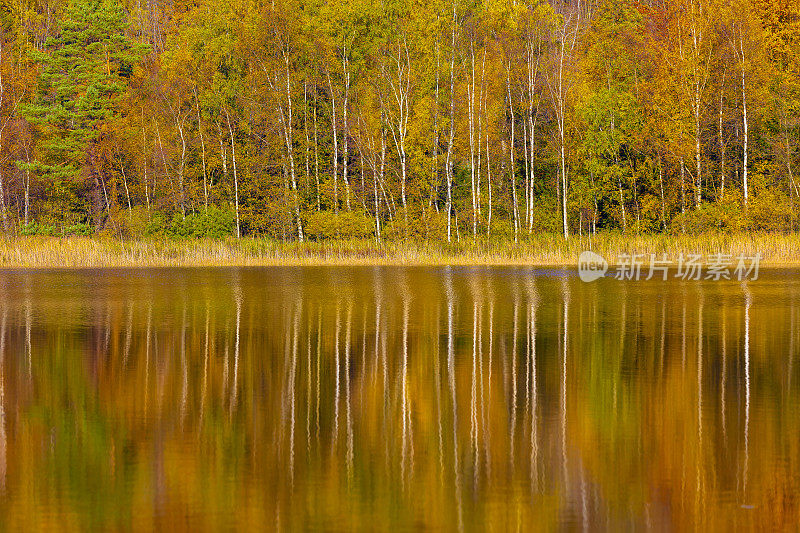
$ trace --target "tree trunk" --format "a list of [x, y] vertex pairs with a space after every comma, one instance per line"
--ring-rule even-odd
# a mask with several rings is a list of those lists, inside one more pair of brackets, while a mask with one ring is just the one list
[[449, 136], [446, 160], [447, 194], [447, 234], [448, 242], [452, 242], [452, 213], [453, 209], [452, 192], [453, 169], [452, 154], [454, 142], [454, 96], [455, 74], [455, 57], [456, 51], [455, 46], [457, 17], [456, 13], [456, 3], [454, 0], [453, 5], [453, 15], [451, 35], [450, 85]]
[[297, 184], [293, 145], [293, 110], [290, 73], [288, 53], [284, 51], [285, 80], [286, 108], [285, 114], [283, 106], [280, 102], [280, 97], [276, 94], [278, 98], [279, 117], [283, 127], [284, 138], [288, 163], [289, 161], [289, 174], [292, 191], [292, 201], [294, 214], [296, 218], [298, 241], [303, 242], [304, 236], [299, 206], [299, 196]]
[[[343, 116], [343, 134], [342, 138], [343, 160], [343, 171], [342, 175], [346, 190], [346, 206], [348, 211], [352, 211], [350, 202], [351, 190], [348, 175], [348, 151], [349, 147], [348, 138], [348, 121], [347, 112], [349, 97], [350, 78], [349, 63], [349, 58], [343, 59], [343, 66], [345, 78], [345, 91], [342, 110]], [[347, 54], [346, 49], [344, 54]]]
[[746, 75], [744, 58], [743, 41], [740, 27], [739, 41], [739, 45], [741, 56], [741, 80], [743, 123], [743, 190], [745, 207], [747, 206], [749, 197], [748, 178], [748, 140], [749, 142], [748, 127], [747, 102], [746, 95]]
[[685, 163], [682, 155], [680, 158], [680, 170], [681, 192], [681, 212], [685, 213], [686, 208], [685, 179]]
[[144, 112], [144, 107], [142, 107], [142, 150], [143, 172], [143, 179], [144, 183], [146, 204], [148, 215], [148, 220], [150, 217], [150, 194], [147, 173], [147, 163], [146, 132]]
[[[3, 173], [0, 167], [0, 211], [2, 215], [3, 225], [4, 231], [8, 232], [8, 227], [6, 197], [6, 193]], [[2, 140], [2, 131], [0, 131], [0, 144]]]
[[30, 172], [29, 168], [30, 164], [30, 155], [27, 146], [25, 146], [26, 164], [24, 183], [24, 224], [28, 226], [29, 222], [30, 192]]
[[[374, 167], [373, 163], [373, 193], [375, 216], [376, 238], [377, 242], [380, 243], [381, 237], [380, 212], [380, 202], [378, 192], [378, 173]], [[372, 158], [374, 161], [374, 154]], [[382, 165], [380, 170], [382, 171]]]
[[490, 234], [492, 218], [492, 195], [491, 172], [490, 153], [488, 127], [487, 128], [487, 133], [485, 137], [486, 147], [486, 165], [487, 187], [487, 208], [488, 212], [487, 219], [487, 239], [489, 238]]
[[208, 191], [206, 157], [204, 140], [199, 103], [197, 96], [196, 89], [195, 87], [194, 93], [197, 113], [198, 131], [201, 143], [201, 157], [203, 173], [204, 206], [207, 211], [208, 206]]
[[725, 149], [723, 123], [723, 98], [725, 75], [724, 69], [722, 75], [719, 100], [719, 112], [718, 127], [720, 162], [720, 199], [724, 198], [726, 176], [725, 175]]
[[317, 211], [321, 210], [320, 186], [319, 171], [319, 155], [317, 115], [317, 89], [315, 84], [314, 89], [314, 107], [313, 112], [314, 144], [315, 174], [316, 196], [316, 203]]
[[695, 196], [696, 206], [698, 209], [702, 200], [701, 158], [700, 125], [700, 96], [698, 91], [695, 95], [694, 111], [695, 125], [695, 150], [696, 176], [695, 180], [696, 186]]
[[794, 191], [796, 196], [800, 196], [800, 189], [796, 183], [793, 175], [792, 158], [792, 152], [789, 137], [788, 128], [786, 124], [785, 115], [782, 120], [782, 127], [784, 135], [784, 143], [786, 155], [786, 160], [787, 172], [791, 189], [789, 190]]
[[[440, 74], [440, 52], [439, 39], [437, 35], [436, 48], [436, 72], [435, 79], [434, 118], [434, 137], [432, 145], [433, 160], [432, 177], [432, 188], [429, 203], [434, 205], [438, 214], [439, 209], [438, 192], [440, 189], [438, 158], [439, 154], [439, 96]], [[434, 196], [436, 196], [436, 201], [434, 202]]]
[[[3, 174], [0, 166], [0, 211], [2, 212], [2, 216], [4, 231], [8, 231], [7, 211], [6, 204], [6, 194]], [[3, 49], [2, 44], [2, 37], [0, 37], [0, 107], [2, 106], [4, 93], [4, 87], [2, 75], [2, 53]], [[2, 147], [2, 134], [8, 122], [8, 118], [0, 127], [0, 150]]]
[[338, 203], [338, 135], [336, 115], [336, 102], [334, 90], [329, 70], [327, 74], [331, 100], [332, 116], [333, 150], [332, 159], [334, 186], [334, 212], [338, 215], [339, 206]]
[[659, 182], [660, 188], [661, 210], [662, 230], [666, 230], [666, 217], [665, 215], [666, 211], [664, 189], [663, 173], [663, 169], [660, 154], [658, 159], [659, 171]]
[[[525, 220], [526, 227], [532, 215], [530, 212], [530, 207], [531, 203], [530, 198], [532, 192], [530, 189], [530, 182], [529, 178], [531, 165], [530, 164], [530, 155], [532, 155], [529, 149], [529, 131], [528, 112], [526, 112], [522, 119], [523, 131], [523, 161], [524, 165], [523, 172]], [[560, 191], [560, 185], [557, 185], [558, 189]], [[557, 184], [561, 183], [557, 180]]]
[[310, 188], [310, 139], [308, 129], [308, 109], [307, 86], [307, 81], [304, 79], [303, 86], [303, 108], [304, 112], [303, 123], [303, 129], [305, 140], [304, 148], [305, 166], [305, 186], [308, 191]]
[[401, 189], [401, 202], [404, 212], [404, 222], [407, 230], [408, 225], [407, 198], [407, 164], [406, 141], [408, 133], [407, 129], [409, 113], [410, 83], [410, 71], [411, 67], [407, 44], [398, 37], [396, 63], [396, 83], [392, 75], [387, 75], [397, 109], [397, 115], [392, 117], [390, 122], [393, 139], [398, 155], [400, 167]]
[[178, 175], [179, 177], [179, 188], [181, 211], [183, 217], [185, 218], [185, 200], [184, 177], [186, 150], [186, 144], [183, 125], [176, 116], [176, 125], [180, 135], [181, 143], [182, 148]]
[[242, 237], [241, 236], [239, 210], [238, 179], [235, 152], [235, 147], [234, 136], [228, 111], [226, 108], [225, 112], [230, 136], [232, 161], [232, 165], [234, 180], [235, 204], [236, 237], [238, 238]]
[[475, 114], [474, 110], [475, 76], [475, 64], [474, 41], [470, 40], [470, 56], [471, 80], [468, 86], [468, 124], [469, 128], [470, 162], [471, 190], [472, 209], [473, 235], [477, 235], [477, 203], [476, 180], [475, 155]]
[[[156, 129], [159, 146], [164, 172], [166, 179], [169, 183], [169, 189], [174, 195], [174, 184], [171, 176], [169, 172], [169, 167], [167, 163], [163, 147], [162, 139], [160, 133], [160, 127], [155, 119], [153, 119]], [[156, 187], [154, 182], [153, 191], [155, 196]]]
[[618, 175], [618, 188], [620, 203], [622, 217], [623, 227], [623, 233], [625, 233], [627, 228], [625, 206], [621, 182], [621, 179]]
[[510, 62], [507, 68], [507, 94], [509, 106], [510, 122], [510, 145], [509, 149], [510, 167], [510, 177], [512, 197], [512, 209], [514, 232], [514, 242], [518, 243], [519, 225], [519, 218], [517, 194], [516, 183], [515, 160], [515, 119], [511, 89], [510, 66]]
[[535, 66], [533, 62], [533, 47], [529, 42], [527, 55], [528, 77], [528, 96], [529, 102], [528, 125], [530, 141], [529, 146], [529, 168], [527, 188], [529, 192], [527, 197], [528, 203], [526, 207], [528, 231], [529, 235], [532, 233], [533, 219], [533, 200], [535, 181], [535, 168], [534, 164], [535, 150], [535, 128], [538, 115], [538, 100], [535, 109], [533, 106], [533, 102], [536, 96], [536, 83], [538, 76], [538, 72], [540, 57], [540, 50], [537, 50]]
[[126, 198], [129, 210], [129, 218], [132, 214], [132, 206], [131, 199], [126, 176], [124, 170], [124, 166], [120, 160], [120, 171], [123, 178], [123, 183], [125, 190], [126, 194]]
[[566, 21], [563, 27], [563, 32], [561, 37], [558, 70], [557, 89], [555, 101], [556, 113], [559, 141], [560, 173], [561, 181], [560, 185], [561, 193], [563, 233], [565, 240], [569, 237], [567, 218], [567, 187], [565, 142], [565, 118], [564, 113], [565, 103], [564, 86], [564, 77], [563, 73], [566, 38]]
[[482, 217], [481, 179], [482, 162], [481, 157], [482, 150], [481, 148], [485, 125], [485, 67], [486, 49], [484, 46], [481, 73], [480, 90], [478, 94], [477, 132], [476, 155], [477, 153], [476, 170], [476, 196], [477, 220]]

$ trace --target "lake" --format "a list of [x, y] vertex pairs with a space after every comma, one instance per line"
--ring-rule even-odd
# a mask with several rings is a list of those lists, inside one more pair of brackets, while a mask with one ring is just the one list
[[771, 528], [796, 525], [800, 519], [800, 348], [800, 271], [763, 269], [756, 281], [580, 281], [575, 269], [452, 267], [278, 267], [263, 268], [0, 271], [0, 526], [4, 529], [211, 529], [264, 526], [287, 529], [496, 529]]

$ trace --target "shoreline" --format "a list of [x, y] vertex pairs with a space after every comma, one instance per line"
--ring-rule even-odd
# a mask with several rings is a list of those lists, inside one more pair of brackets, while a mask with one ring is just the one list
[[651, 253], [676, 263], [679, 254], [728, 254], [732, 256], [761, 254], [760, 267], [792, 268], [800, 266], [800, 234], [784, 234], [626, 235], [607, 233], [589, 237], [574, 236], [568, 240], [556, 235], [534, 235], [516, 244], [509, 240], [466, 240], [456, 243], [429, 241], [394, 241], [378, 244], [373, 240], [361, 240], [288, 243], [263, 238], [174, 240], [170, 239], [138, 239], [126, 240], [92, 237], [16, 237], [0, 239], [0, 269], [124, 268], [302, 266], [484, 266], [576, 267], [580, 252], [590, 249], [607, 259], [610, 265], [616, 265], [620, 254], [644, 254], [646, 265]]

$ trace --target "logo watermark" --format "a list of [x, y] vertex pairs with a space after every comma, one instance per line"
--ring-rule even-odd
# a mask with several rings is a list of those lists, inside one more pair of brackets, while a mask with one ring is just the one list
[[[705, 280], [725, 280], [754, 281], [758, 279], [761, 254], [757, 253], [753, 256], [725, 254], [719, 253], [705, 255], [701, 254], [681, 254], [676, 258], [670, 258], [665, 252], [659, 256], [655, 254], [624, 254], [617, 255], [610, 277], [619, 280], [631, 280], [635, 281], [656, 279]], [[585, 251], [580, 254], [578, 261], [578, 271], [580, 279], [585, 282], [591, 282], [605, 276], [609, 269], [609, 262], [597, 253], [590, 251]]]
[[603, 257], [591, 251], [584, 251], [579, 255], [578, 270], [580, 279], [585, 282], [590, 282], [604, 276], [608, 270], [608, 263]]

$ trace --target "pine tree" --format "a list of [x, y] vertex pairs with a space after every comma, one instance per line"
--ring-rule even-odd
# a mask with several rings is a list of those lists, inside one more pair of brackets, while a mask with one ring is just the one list
[[37, 173], [49, 185], [51, 194], [62, 207], [62, 219], [68, 215], [64, 211], [64, 202], [68, 202], [74, 219], [83, 210], [75, 195], [76, 189], [86, 177], [89, 187], [94, 187], [95, 214], [99, 209], [102, 172], [99, 149], [102, 137], [107, 134], [109, 124], [118, 114], [120, 100], [124, 94], [133, 67], [147, 50], [146, 46], [132, 42], [125, 34], [127, 18], [122, 6], [115, 0], [73, 0], [67, 8], [57, 35], [47, 39], [44, 50], [32, 52], [32, 58], [40, 67], [37, 92], [34, 101], [21, 109], [25, 118], [37, 127], [39, 156], [34, 162], [18, 164], [24, 169]]

